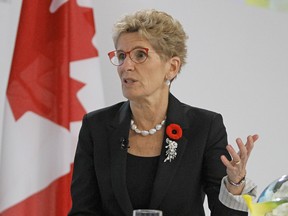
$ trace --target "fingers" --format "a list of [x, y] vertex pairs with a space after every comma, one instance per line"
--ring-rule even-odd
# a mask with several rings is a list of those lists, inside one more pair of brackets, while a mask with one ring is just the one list
[[[237, 163], [238, 161], [242, 161], [241, 160], [239, 153], [237, 153], [233, 147], [231, 146], [233, 145], [228, 144], [226, 147], [227, 151], [228, 151], [232, 158], [232, 161], [230, 162], [234, 161], [232, 162]], [[242, 142], [240, 138], [239, 142]], [[242, 145], [241, 148], [243, 148]], [[243, 143], [242, 144], [243, 146]]]
[[254, 143], [258, 140], [259, 136], [256, 134], [254, 135], [249, 135], [247, 138], [246, 144], [244, 144], [242, 140], [239, 138], [236, 139], [236, 142], [239, 149], [239, 150], [237, 153], [235, 150], [232, 146], [228, 144], [226, 147], [227, 151], [228, 151], [232, 158], [232, 160], [230, 161], [223, 155], [221, 156], [221, 160], [222, 162], [226, 167], [231, 169], [232, 168], [236, 166], [240, 166], [245, 167], [248, 159], [252, 150], [254, 146]]
[[226, 148], [230, 155], [231, 155], [232, 159], [231, 161], [227, 159], [228, 158], [224, 155], [223, 155], [220, 157], [223, 164], [229, 169], [235, 169], [233, 168], [238, 167], [242, 165], [241, 163], [244, 163], [241, 160], [241, 159], [237, 153], [231, 145], [227, 145]]
[[254, 134], [252, 137], [254, 142], [256, 142], [258, 140], [259, 136], [258, 134]]
[[220, 157], [222, 162], [226, 167], [226, 171], [229, 179], [234, 182], [239, 182], [246, 174], [246, 165], [249, 158], [251, 152], [254, 146], [254, 143], [258, 140], [259, 136], [257, 134], [253, 135], [249, 135], [245, 144], [243, 142], [240, 138], [237, 138], [236, 141], [239, 150], [237, 153], [235, 150], [232, 146], [233, 145], [227, 145], [226, 148], [232, 159], [231, 161], [228, 160], [226, 156], [223, 155]]
[[230, 161], [226, 158], [227, 157], [223, 155], [220, 157], [222, 162], [226, 167], [228, 169], [233, 169], [233, 164], [232, 166], [231, 161]]
[[247, 141], [245, 147], [246, 145], [247, 153], [247, 157], [249, 157], [252, 150], [254, 146], [254, 143], [258, 140], [259, 136], [256, 134], [252, 136], [251, 135], [247, 137]]
[[[237, 153], [242, 160], [248, 158], [246, 157], [247, 155], [248, 150], [246, 145], [244, 145], [244, 144], [240, 138], [237, 138], [236, 141], [237, 145], [239, 149], [238, 153]], [[248, 138], [247, 139], [248, 141]]]

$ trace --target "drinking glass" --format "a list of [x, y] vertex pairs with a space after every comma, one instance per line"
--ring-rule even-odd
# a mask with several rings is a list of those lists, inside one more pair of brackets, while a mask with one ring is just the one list
[[136, 209], [138, 210], [133, 210], [133, 216], [163, 216], [163, 215], [162, 211], [158, 210], [148, 209]]

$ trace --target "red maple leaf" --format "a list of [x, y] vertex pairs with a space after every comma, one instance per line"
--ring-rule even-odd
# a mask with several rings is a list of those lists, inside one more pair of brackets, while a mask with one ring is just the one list
[[45, 0], [34, 0], [32, 1], [23, 1], [22, 6], [15, 48], [7, 91], [7, 96], [14, 116], [16, 121], [24, 114], [29, 111], [33, 112], [58, 124], [68, 129], [71, 121], [77, 121], [81, 120], [86, 111], [76, 96], [77, 92], [84, 86], [84, 84], [70, 77], [70, 62], [87, 58], [98, 56], [98, 51], [92, 44], [92, 38], [95, 33], [95, 28], [92, 9], [78, 6], [75, 0], [71, 0], [64, 4], [53, 13], [49, 12], [50, 2]]

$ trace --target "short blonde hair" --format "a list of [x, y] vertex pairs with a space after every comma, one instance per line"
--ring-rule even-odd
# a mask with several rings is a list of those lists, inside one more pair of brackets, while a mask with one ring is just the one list
[[152, 46], [159, 55], [165, 60], [176, 56], [180, 58], [181, 62], [181, 66], [186, 63], [187, 52], [186, 41], [188, 37], [184, 31], [182, 26], [179, 21], [175, 19], [170, 15], [164, 12], [152, 9], [148, 10], [141, 10], [129, 15], [125, 16], [115, 23], [114, 27], [113, 36], [114, 45], [116, 46], [119, 38], [122, 33], [128, 33], [137, 32], [143, 37], [149, 41]]

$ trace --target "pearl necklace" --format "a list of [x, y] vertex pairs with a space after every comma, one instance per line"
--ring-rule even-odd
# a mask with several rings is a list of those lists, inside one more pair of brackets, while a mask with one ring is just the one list
[[152, 135], [156, 133], [157, 131], [161, 130], [162, 126], [165, 124], [166, 118], [159, 124], [158, 124], [153, 128], [149, 130], [139, 130], [133, 119], [131, 119], [131, 130], [135, 131], [137, 134], [141, 134], [143, 136]]

